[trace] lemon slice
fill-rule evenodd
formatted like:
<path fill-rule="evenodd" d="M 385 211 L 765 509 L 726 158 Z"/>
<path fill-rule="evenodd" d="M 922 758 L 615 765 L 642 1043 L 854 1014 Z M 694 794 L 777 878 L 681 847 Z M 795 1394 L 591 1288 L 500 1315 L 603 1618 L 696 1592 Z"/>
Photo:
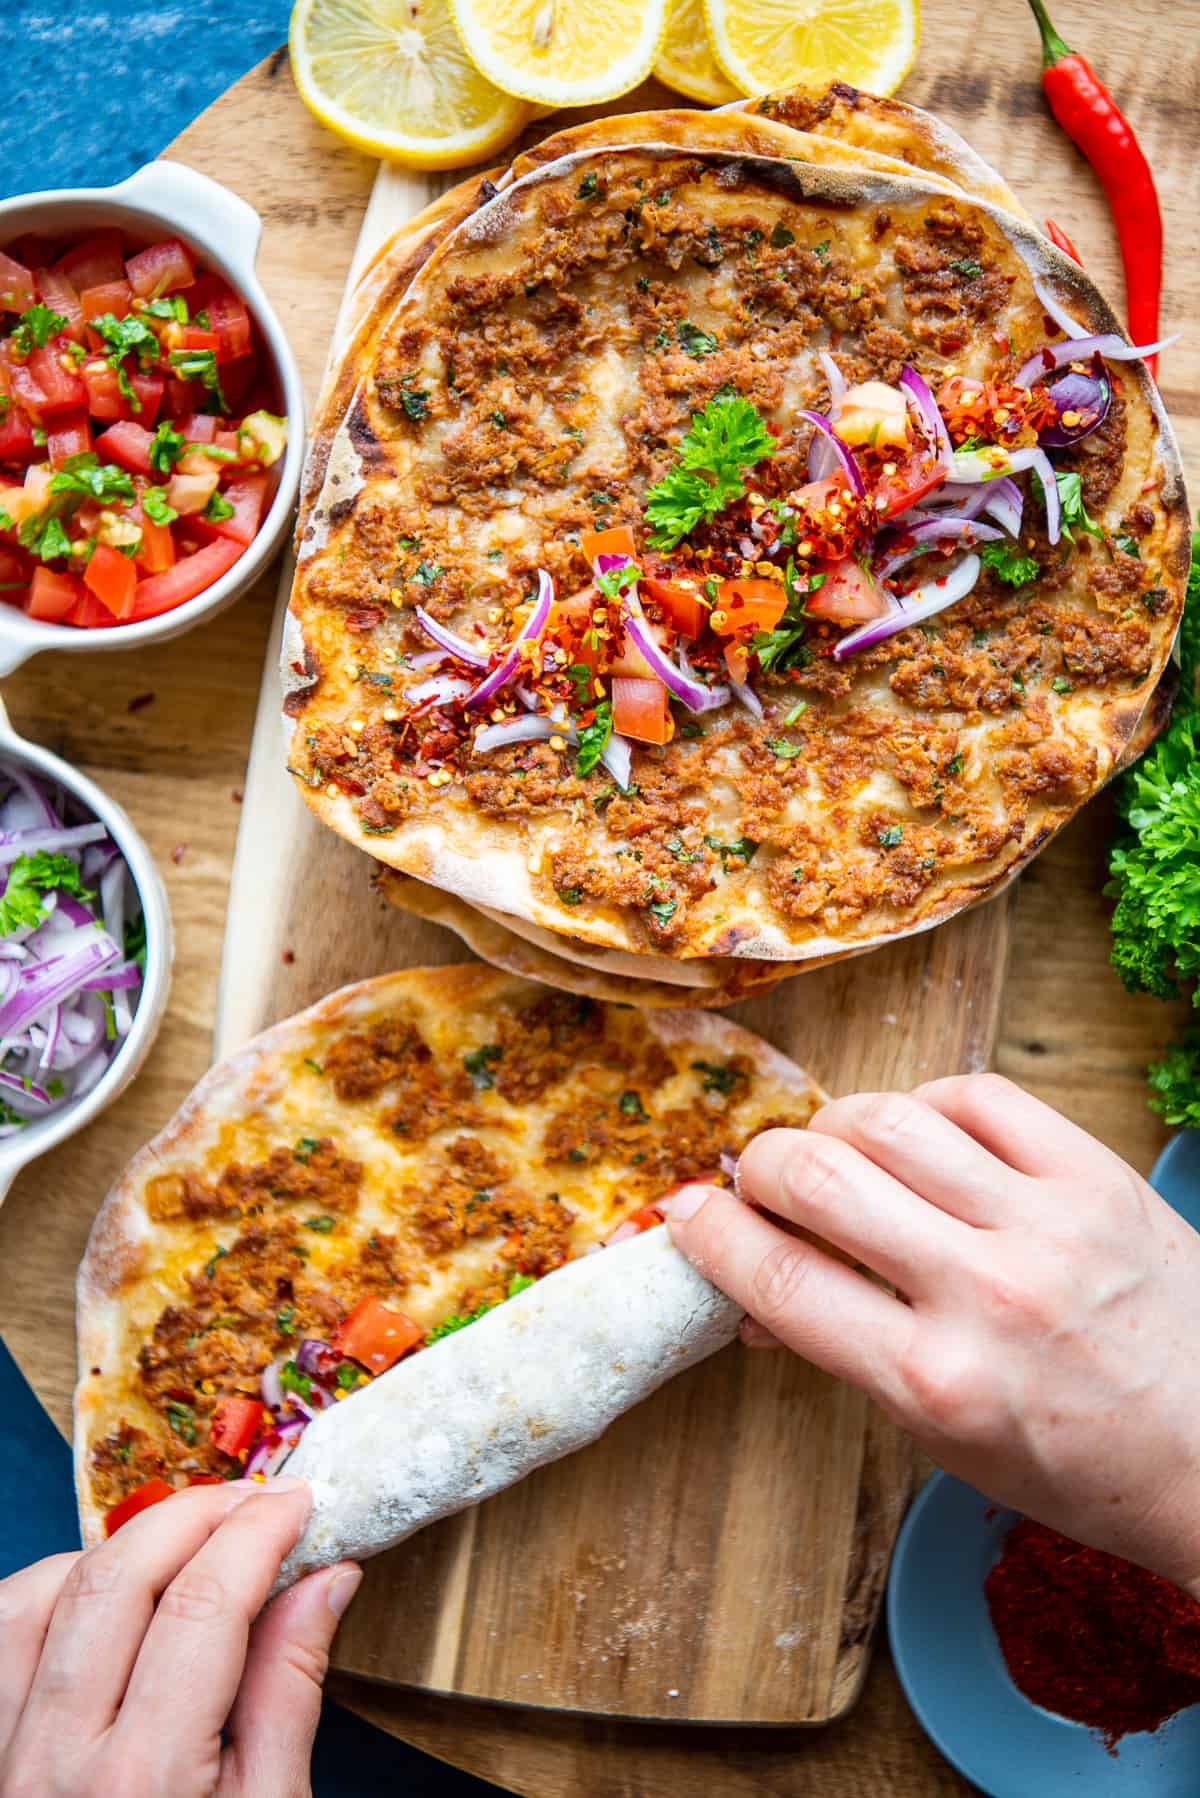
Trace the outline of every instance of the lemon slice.
<path fill-rule="evenodd" d="M 719 66 L 745 96 L 797 85 L 817 87 L 838 79 L 880 95 L 892 94 L 912 65 L 919 41 L 919 0 L 704 0 L 709 32 Z"/>
<path fill-rule="evenodd" d="M 650 73 L 664 32 L 666 0 L 451 0 L 458 31 L 471 59 L 488 78 L 507 93 L 550 107 L 598 104 L 628 92 Z"/>
<path fill-rule="evenodd" d="M 717 63 L 711 46 L 704 14 L 703 0 L 669 0 L 665 35 L 654 70 L 656 77 L 666 85 L 706 105 L 719 106 L 736 100 L 740 93 L 725 77 Z"/>
<path fill-rule="evenodd" d="M 516 136 L 530 118 L 530 108 L 494 87 L 468 59 L 453 25 L 447 0 L 299 0 L 292 14 L 289 43 L 294 78 L 301 97 L 321 122 L 363 151 L 426 170 L 449 168 L 476 162 Z"/>

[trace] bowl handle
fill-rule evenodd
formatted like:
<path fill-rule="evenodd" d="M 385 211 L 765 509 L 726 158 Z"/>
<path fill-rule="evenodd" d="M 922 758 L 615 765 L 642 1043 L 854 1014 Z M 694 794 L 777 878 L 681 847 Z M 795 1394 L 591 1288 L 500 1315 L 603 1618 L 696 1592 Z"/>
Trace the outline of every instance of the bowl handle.
<path fill-rule="evenodd" d="M 164 158 L 148 163 L 111 191 L 114 196 L 159 212 L 178 223 L 179 227 L 223 257 L 236 275 L 247 280 L 252 277 L 263 228 L 261 217 L 246 201 L 226 187 L 182 163 Z"/>

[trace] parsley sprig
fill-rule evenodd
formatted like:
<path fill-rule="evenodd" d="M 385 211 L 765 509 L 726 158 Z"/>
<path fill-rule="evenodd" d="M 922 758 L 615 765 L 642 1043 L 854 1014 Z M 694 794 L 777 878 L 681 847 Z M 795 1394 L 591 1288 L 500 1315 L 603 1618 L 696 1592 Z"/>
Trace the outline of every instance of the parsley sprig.
<path fill-rule="evenodd" d="M 665 551 L 674 547 L 701 522 L 712 518 L 745 494 L 745 471 L 776 452 L 777 444 L 754 405 L 739 395 L 718 395 L 693 417 L 690 428 L 680 442 L 678 465 L 648 491 L 645 511 L 652 547 Z"/>
<path fill-rule="evenodd" d="M 4 893 L 0 900 L 0 935 L 7 936 L 20 927 L 36 928 L 49 913 L 43 896 L 51 890 L 62 890 L 87 903 L 95 898 L 94 892 L 83 885 L 76 863 L 64 854 L 38 851 L 32 854 L 22 854 L 13 861 Z"/>

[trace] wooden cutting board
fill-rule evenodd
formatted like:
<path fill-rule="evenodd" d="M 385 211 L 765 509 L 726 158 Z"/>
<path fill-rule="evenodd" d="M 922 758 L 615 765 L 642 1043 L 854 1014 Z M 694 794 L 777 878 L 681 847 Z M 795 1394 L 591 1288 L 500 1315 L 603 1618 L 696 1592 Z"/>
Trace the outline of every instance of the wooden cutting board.
<path fill-rule="evenodd" d="M 860 1395 L 791 1357 L 753 1354 L 735 1347 L 667 1387 L 587 1451 L 377 1560 L 336 1642 L 335 1665 L 344 1672 L 470 1697 L 645 1718 L 762 1724 L 827 1722 L 845 1710 L 860 1688 L 894 1537 L 909 1489 L 912 1457 L 904 1440 Z M 232 881 L 217 1024 L 218 1055 L 335 986 L 376 972 L 465 956 L 449 933 L 391 910 L 368 888 L 369 860 L 315 823 L 284 769 L 277 672 L 267 657 Z M 732 1011 L 836 1091 L 910 1085 L 940 1073 L 983 1067 L 991 1054 L 1007 955 L 1010 901 L 1005 897 L 938 931 L 789 983 Z M 383 169 L 375 183 L 350 277 L 393 230 L 447 183 Z"/>

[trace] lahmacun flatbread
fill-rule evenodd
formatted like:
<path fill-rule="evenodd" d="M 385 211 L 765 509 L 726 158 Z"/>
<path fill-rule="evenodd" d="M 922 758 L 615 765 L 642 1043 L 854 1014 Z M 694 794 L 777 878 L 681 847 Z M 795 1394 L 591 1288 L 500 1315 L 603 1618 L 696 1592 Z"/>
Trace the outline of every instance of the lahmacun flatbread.
<path fill-rule="evenodd" d="M 707 1012 L 646 1013 L 557 992 L 474 964 L 386 975 L 343 990 L 260 1036 L 207 1075 L 165 1129 L 134 1158 L 101 1207 L 79 1275 L 76 1470 L 85 1542 L 189 1481 L 278 1471 L 312 1422 L 322 1488 L 313 1527 L 326 1545 L 344 1524 L 359 1553 L 371 1489 L 393 1493 L 376 1520 L 373 1547 L 386 1547 L 417 1513 L 402 1470 L 429 1462 L 411 1427 L 416 1410 L 431 1403 L 461 1447 L 458 1485 L 447 1474 L 426 1521 L 587 1439 L 671 1372 L 730 1338 L 738 1315 L 663 1242 L 623 1263 L 624 1241 L 658 1224 L 654 1202 L 682 1180 L 703 1175 L 722 1180 L 748 1138 L 774 1123 L 804 1126 L 823 1096 L 808 1077 L 759 1038 Z M 521 1381 L 519 1343 L 535 1340 L 554 1366 L 578 1368 L 579 1390 L 566 1377 L 552 1423 L 481 1472 L 477 1443 L 521 1404 L 543 1405 L 541 1375 Z M 633 1291 L 641 1293 L 625 1373 L 588 1388 L 584 1373 L 627 1319 Z M 376 1435 L 345 1506 L 327 1490 L 350 1437 L 364 1426 Z M 490 1414 L 466 1339 L 495 1311 L 484 1340 L 497 1380 Z"/>

